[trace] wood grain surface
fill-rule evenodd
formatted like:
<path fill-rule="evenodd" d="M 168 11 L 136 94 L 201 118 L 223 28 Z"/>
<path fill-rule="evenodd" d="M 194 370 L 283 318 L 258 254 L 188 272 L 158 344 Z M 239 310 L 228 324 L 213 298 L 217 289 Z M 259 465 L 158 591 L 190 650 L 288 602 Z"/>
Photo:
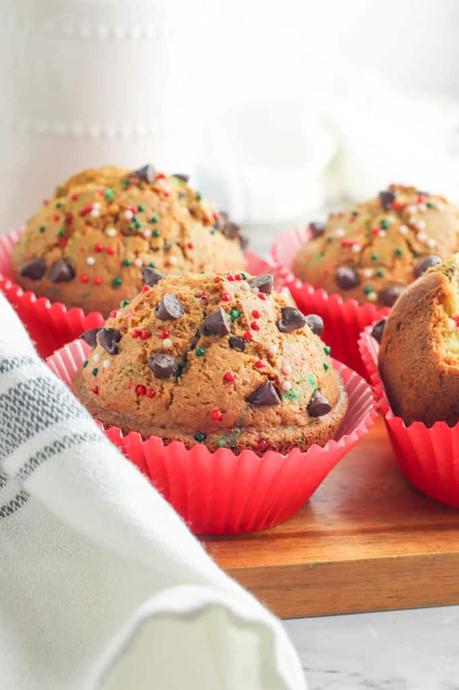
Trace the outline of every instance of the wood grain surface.
<path fill-rule="evenodd" d="M 408 485 L 400 474 L 393 458 L 383 422 L 379 420 L 371 432 L 335 469 L 304 508 L 286 523 L 267 531 L 234 537 L 205 537 L 203 541 L 208 551 L 222 567 L 281 617 L 296 617 L 453 604 L 459 603 L 459 511 L 443 506 L 424 496 Z"/>

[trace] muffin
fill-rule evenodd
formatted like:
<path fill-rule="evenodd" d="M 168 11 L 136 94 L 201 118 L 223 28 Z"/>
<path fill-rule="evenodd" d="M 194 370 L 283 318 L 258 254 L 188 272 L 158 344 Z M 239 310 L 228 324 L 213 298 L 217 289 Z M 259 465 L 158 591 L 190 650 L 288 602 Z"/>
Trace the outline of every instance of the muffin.
<path fill-rule="evenodd" d="M 76 394 L 93 415 L 107 425 L 116 425 L 124 431 L 138 431 L 143 437 L 158 436 L 166 441 L 179 440 L 189 447 L 202 442 L 211 450 L 226 446 L 236 452 L 248 448 L 260 453 L 269 449 L 285 452 L 295 447 L 305 450 L 315 443 L 322 445 L 336 434 L 347 408 L 347 398 L 343 384 L 330 359 L 330 351 L 320 339 L 322 321 L 315 315 L 304 316 L 284 295 L 273 293 L 273 276 L 266 274 L 252 278 L 244 273 L 172 276 L 150 269 L 147 283 L 140 294 L 108 320 L 104 328 L 91 330 L 81 336 L 93 349 L 84 367 L 77 375 L 74 384 Z"/>
<path fill-rule="evenodd" d="M 379 360 L 379 369 L 393 412 L 408 424 L 419 421 L 430 427 L 437 421 L 444 421 L 452 427 L 459 419 L 459 253 L 427 271 L 406 289 L 393 308 L 383 330 L 380 323 L 373 334 L 378 340 L 382 333 Z"/>
<path fill-rule="evenodd" d="M 24 232 L 13 249 L 12 262 L 15 278 L 23 288 L 64 303 L 67 307 L 80 306 L 85 311 L 99 311 L 106 315 L 119 306 L 121 300 L 134 298 L 143 285 L 141 269 L 155 268 L 163 272 L 178 274 L 187 272 L 244 270 L 245 264 L 239 227 L 230 221 L 226 213 L 217 213 L 188 184 L 188 178 L 183 175 L 166 176 L 147 165 L 133 172 L 118 167 L 104 167 L 86 170 L 72 177 L 63 185 L 57 188 L 55 195 L 28 221 Z"/>
<path fill-rule="evenodd" d="M 299 251 L 293 262 L 293 271 L 301 280 L 346 298 L 354 298 L 361 304 L 372 303 L 377 307 L 391 307 L 407 286 L 428 268 L 435 265 L 458 249 L 459 211 L 443 197 L 416 190 L 412 187 L 392 184 L 375 198 L 356 205 L 348 211 L 330 214 L 326 223 L 311 223 L 309 227 L 310 238 Z"/>

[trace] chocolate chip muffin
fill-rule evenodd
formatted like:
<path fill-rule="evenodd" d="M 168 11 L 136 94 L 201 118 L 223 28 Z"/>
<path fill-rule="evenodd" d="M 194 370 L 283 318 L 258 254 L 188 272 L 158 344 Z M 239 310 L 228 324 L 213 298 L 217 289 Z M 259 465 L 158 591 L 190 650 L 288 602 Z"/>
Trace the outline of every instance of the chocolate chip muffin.
<path fill-rule="evenodd" d="M 180 440 L 188 447 L 203 442 L 211 451 L 223 446 L 238 452 L 247 447 L 259 453 L 272 449 L 283 452 L 295 447 L 305 450 L 314 443 L 325 444 L 337 431 L 347 408 L 347 397 L 341 380 L 330 359 L 330 350 L 321 340 L 322 320 L 316 315 L 305 316 L 282 295 L 273 292 L 272 275 L 253 277 L 244 274 L 165 276 L 152 268 L 147 285 L 140 294 L 108 320 L 104 328 L 87 331 L 82 337 L 93 348 L 74 384 L 75 392 L 92 414 L 106 424 L 119 426 L 125 431 L 136 430 L 146 437 L 152 435 L 162 437 L 165 441 Z"/>
<path fill-rule="evenodd" d="M 295 274 L 304 281 L 325 289 L 330 293 L 339 293 L 344 298 L 353 298 L 363 304 L 370 302 L 379 307 L 391 307 L 407 285 L 429 268 L 459 249 L 459 211 L 443 197 L 417 190 L 413 187 L 392 184 L 375 198 L 359 204 L 347 211 L 330 214 L 326 223 L 311 223 L 309 227 L 310 238 L 295 258 L 293 269 Z"/>
<path fill-rule="evenodd" d="M 119 306 L 121 300 L 134 298 L 142 286 L 141 268 L 156 268 L 164 272 L 178 274 L 187 272 L 244 270 L 245 263 L 238 226 L 230 221 L 226 213 L 217 213 L 188 184 L 188 178 L 183 175 L 168 176 L 147 165 L 133 172 L 118 167 L 104 167 L 87 170 L 71 177 L 29 221 L 13 252 L 12 260 L 15 277 L 22 287 L 70 306 L 80 306 L 86 311 L 100 311 L 105 315 Z"/>
<path fill-rule="evenodd" d="M 430 269 L 405 290 L 389 315 L 382 334 L 379 361 L 379 369 L 394 413 L 408 424 L 418 420 L 429 426 L 440 419 L 453 427 L 459 419 L 459 253 L 441 263 Z M 379 326 L 373 334 L 379 339 L 383 327 Z"/>

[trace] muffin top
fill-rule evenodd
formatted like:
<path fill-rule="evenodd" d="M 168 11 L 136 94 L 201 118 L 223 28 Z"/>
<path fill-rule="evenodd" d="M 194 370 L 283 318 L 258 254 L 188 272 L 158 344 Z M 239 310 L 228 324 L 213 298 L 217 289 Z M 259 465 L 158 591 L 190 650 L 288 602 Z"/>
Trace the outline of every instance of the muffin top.
<path fill-rule="evenodd" d="M 393 411 L 407 423 L 420 421 L 429 426 L 440 419 L 454 426 L 459 419 L 459 253 L 430 269 L 405 290 L 389 315 L 382 335 L 379 362 L 380 371 Z"/>
<path fill-rule="evenodd" d="M 118 167 L 104 167 L 87 170 L 72 177 L 56 190 L 54 197 L 46 202 L 29 221 L 13 252 L 13 266 L 17 280 L 24 287 L 53 300 L 63 301 L 67 306 L 82 306 L 86 311 L 99 310 L 106 315 L 120 304 L 120 300 L 135 297 L 142 285 L 141 268 L 149 267 L 177 274 L 187 272 L 243 270 L 245 263 L 238 226 L 230 221 L 226 213 L 218 213 L 190 187 L 184 174 L 168 176 L 147 165 L 133 172 Z"/>
<path fill-rule="evenodd" d="M 429 267 L 435 265 L 458 249 L 459 213 L 444 197 L 417 190 L 413 187 L 392 184 L 375 198 L 356 205 L 348 211 L 330 214 L 326 223 L 311 223 L 309 227 L 310 238 L 295 258 L 293 270 L 299 278 L 331 293 L 339 293 L 344 298 L 354 298 L 360 303 L 370 302 L 379 307 L 391 307 L 407 285 L 413 281 Z"/>
<path fill-rule="evenodd" d="M 303 315 L 284 295 L 272 292 L 273 280 L 271 275 L 252 277 L 245 274 L 164 276 L 152 269 L 149 282 L 139 295 L 107 321 L 105 329 L 87 331 L 82 337 L 94 348 L 75 382 L 75 390 L 88 409 L 105 423 L 114 424 L 125 430 L 136 430 L 146 437 L 152 435 L 181 440 L 189 446 L 202 441 L 213 450 L 218 447 L 285 450 L 297 446 L 305 449 L 313 443 L 325 443 L 337 429 L 346 409 L 346 398 L 341 381 L 331 362 L 329 349 L 321 340 L 322 323 L 320 317 Z"/>

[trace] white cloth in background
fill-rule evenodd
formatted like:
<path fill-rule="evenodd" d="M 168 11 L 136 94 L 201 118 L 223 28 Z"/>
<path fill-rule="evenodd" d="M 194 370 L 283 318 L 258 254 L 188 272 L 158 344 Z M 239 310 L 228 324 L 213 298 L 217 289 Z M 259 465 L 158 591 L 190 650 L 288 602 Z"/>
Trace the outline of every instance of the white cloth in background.
<path fill-rule="evenodd" d="M 303 690 L 305 683 L 300 663 L 279 621 L 217 567 L 174 512 L 133 465 L 111 445 L 76 399 L 38 357 L 13 311 L 0 294 L 0 677 L 1 690 L 258 690 Z"/>

